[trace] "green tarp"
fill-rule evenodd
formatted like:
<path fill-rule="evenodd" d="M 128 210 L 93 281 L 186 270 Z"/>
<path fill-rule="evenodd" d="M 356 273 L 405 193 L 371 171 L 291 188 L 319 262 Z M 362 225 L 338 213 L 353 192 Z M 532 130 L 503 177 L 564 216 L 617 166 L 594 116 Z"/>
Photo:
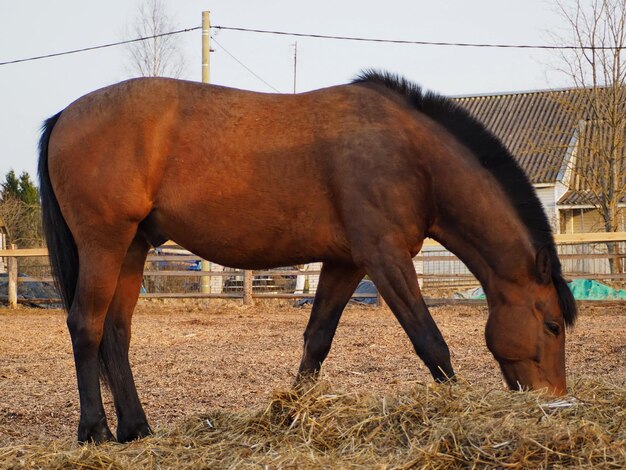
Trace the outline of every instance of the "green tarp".
<path fill-rule="evenodd" d="M 620 289 L 614 289 L 606 285 L 596 281 L 587 279 L 576 279 L 568 284 L 574 295 L 575 299 L 580 300 L 601 300 L 622 299 L 626 299 L 626 290 Z"/>
<path fill-rule="evenodd" d="M 611 300 L 622 299 L 626 300 L 626 290 L 620 289 L 614 289 L 597 281 L 588 279 L 576 279 L 568 284 L 576 300 Z M 485 295 L 482 288 L 476 288 L 463 292 L 455 293 L 453 298 L 468 299 L 473 299 L 478 300 L 485 299 Z"/>

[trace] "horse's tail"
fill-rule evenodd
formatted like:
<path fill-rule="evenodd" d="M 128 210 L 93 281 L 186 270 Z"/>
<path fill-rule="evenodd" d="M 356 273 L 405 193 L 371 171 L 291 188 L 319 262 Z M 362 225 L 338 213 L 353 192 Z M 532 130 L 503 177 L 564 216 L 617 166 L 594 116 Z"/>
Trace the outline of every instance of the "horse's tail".
<path fill-rule="evenodd" d="M 38 170 L 40 182 L 40 190 L 43 228 L 48 249 L 50 262 L 55 283 L 63 301 L 65 308 L 68 312 L 72 304 L 78 278 L 79 263 L 77 247 L 73 236 L 62 214 L 50 180 L 48 168 L 48 150 L 51 133 L 62 112 L 60 112 L 45 121 L 42 127 L 39 145 L 39 157 Z"/>

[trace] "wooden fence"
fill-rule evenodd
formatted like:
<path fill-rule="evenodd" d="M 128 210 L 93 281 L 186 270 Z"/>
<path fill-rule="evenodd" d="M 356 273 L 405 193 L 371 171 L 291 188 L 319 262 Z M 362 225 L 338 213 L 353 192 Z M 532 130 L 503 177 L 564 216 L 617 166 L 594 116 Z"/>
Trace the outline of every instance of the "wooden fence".
<path fill-rule="evenodd" d="M 281 269 L 246 271 L 240 270 L 229 270 L 204 262 L 198 257 L 183 250 L 172 251 L 176 245 L 167 243 L 165 253 L 159 254 L 152 252 L 148 257 L 143 279 L 159 278 L 178 279 L 192 278 L 198 280 L 198 289 L 183 289 L 177 292 L 142 292 L 141 296 L 145 298 L 234 298 L 243 299 L 244 303 L 252 303 L 254 298 L 273 298 L 294 299 L 314 297 L 314 289 L 305 290 L 301 287 L 290 291 L 267 290 L 263 293 L 258 286 L 267 287 L 266 280 L 304 277 L 314 280 L 319 274 L 320 265 L 316 264 L 306 271 L 292 267 Z M 619 261 L 619 265 L 626 265 L 626 255 L 622 249 L 618 255 L 590 249 L 574 250 L 568 249 L 577 246 L 581 247 L 604 246 L 608 243 L 614 242 L 622 245 L 626 240 L 626 231 L 613 233 L 589 233 L 556 235 L 555 239 L 561 252 L 560 257 L 564 266 L 566 277 L 570 279 L 581 278 L 616 281 L 626 281 L 626 275 L 623 269 L 619 272 L 587 272 L 566 269 L 577 263 L 587 266 L 591 260 L 600 260 L 606 263 L 609 258 Z M 418 278 L 421 284 L 435 284 L 445 281 L 447 286 L 470 285 L 479 285 L 476 280 L 456 257 L 432 240 L 426 240 L 423 252 L 414 258 Z M 19 275 L 20 260 L 34 258 L 47 258 L 47 249 L 18 249 L 14 247 L 0 251 L 0 257 L 6 269 L 8 280 L 8 294 L 5 298 L 11 307 L 16 307 L 19 300 L 18 289 L 20 284 L 33 281 L 51 283 L 52 279 L 50 275 Z M 160 263 L 195 263 L 202 266 L 201 270 L 162 270 L 158 268 Z M 423 267 L 428 263 L 457 264 L 464 268 L 445 272 L 430 272 Z M 212 280 L 217 278 L 222 288 L 212 292 L 210 287 Z M 377 294 L 358 293 L 353 296 L 360 298 L 376 298 Z M 237 287 L 229 291 L 223 288 L 225 278 Z M 30 302 L 38 301 L 59 302 L 59 299 L 43 298 L 26 300 Z M 433 303 L 450 302 L 449 299 L 434 299 Z M 255 281 L 257 286 L 255 293 Z"/>

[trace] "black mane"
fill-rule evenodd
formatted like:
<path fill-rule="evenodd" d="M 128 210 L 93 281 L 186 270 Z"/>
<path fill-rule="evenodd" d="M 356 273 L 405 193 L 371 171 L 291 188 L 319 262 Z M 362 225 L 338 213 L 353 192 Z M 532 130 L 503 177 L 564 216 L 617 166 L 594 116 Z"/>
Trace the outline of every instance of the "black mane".
<path fill-rule="evenodd" d="M 552 279 L 556 288 L 565 322 L 572 326 L 576 318 L 576 304 L 572 294 L 563 277 L 551 228 L 542 206 L 528 177 L 508 150 L 497 137 L 459 105 L 447 98 L 431 92 L 423 92 L 420 86 L 392 73 L 368 70 L 361 73 L 352 83 L 357 84 L 376 84 L 396 92 L 405 97 L 409 105 L 428 116 L 443 126 L 470 150 L 480 161 L 484 168 L 490 171 L 507 195 L 530 233 L 534 246 L 537 251 L 545 247 L 549 251 L 552 264 Z"/>

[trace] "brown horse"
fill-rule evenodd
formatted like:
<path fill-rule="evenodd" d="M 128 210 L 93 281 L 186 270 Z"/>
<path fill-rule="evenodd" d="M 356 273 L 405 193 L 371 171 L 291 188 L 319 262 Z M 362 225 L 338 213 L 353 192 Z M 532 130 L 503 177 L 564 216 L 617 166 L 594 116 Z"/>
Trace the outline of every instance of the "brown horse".
<path fill-rule="evenodd" d="M 299 379 L 316 375 L 327 355 L 343 309 L 361 278 L 369 274 L 436 381 L 454 377 L 449 350 L 421 296 L 412 262 L 426 237 L 433 237 L 459 256 L 480 280 L 487 294 L 490 312 L 485 339 L 511 388 L 547 389 L 554 394 L 565 394 L 564 326 L 575 322 L 575 303 L 563 279 L 548 221 L 526 176 L 500 142 L 480 124 L 447 99 L 426 93 L 401 78 L 369 71 L 350 84 L 296 95 L 262 94 L 171 79 L 134 79 L 87 94 L 44 123 L 39 164 L 45 230 L 54 272 L 67 310 L 80 396 L 79 441 L 112 440 L 102 404 L 99 373 L 104 376 L 112 392 L 118 417 L 117 440 L 128 441 L 151 433 L 135 387 L 128 359 L 131 319 L 140 289 L 147 250 L 170 239 L 200 256 L 227 266 L 255 269 L 322 261 L 323 265 L 312 313 L 304 335 L 304 351 L 298 374 Z"/>

